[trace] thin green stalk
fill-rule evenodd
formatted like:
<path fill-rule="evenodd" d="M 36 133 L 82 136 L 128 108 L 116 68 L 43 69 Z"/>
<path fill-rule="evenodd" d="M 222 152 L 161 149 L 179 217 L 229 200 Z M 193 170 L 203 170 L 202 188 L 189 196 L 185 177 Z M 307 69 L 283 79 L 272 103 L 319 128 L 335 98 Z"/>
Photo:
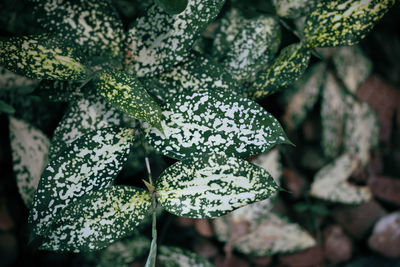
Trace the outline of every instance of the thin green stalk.
<path fill-rule="evenodd" d="M 145 267 L 155 267 L 156 262 L 157 250 L 157 239 L 156 218 L 157 220 L 156 211 L 157 204 L 156 199 L 156 194 L 154 190 L 150 165 L 148 157 L 146 155 L 145 160 L 146 166 L 148 174 L 148 182 L 144 181 L 151 195 L 152 199 L 152 240 L 150 248 L 150 252 L 147 259 Z"/>

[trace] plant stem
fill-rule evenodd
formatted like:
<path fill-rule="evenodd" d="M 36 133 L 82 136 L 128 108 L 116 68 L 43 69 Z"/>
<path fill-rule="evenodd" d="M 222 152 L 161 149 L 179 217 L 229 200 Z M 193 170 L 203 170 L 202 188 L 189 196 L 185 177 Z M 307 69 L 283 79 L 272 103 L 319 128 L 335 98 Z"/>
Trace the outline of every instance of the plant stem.
<path fill-rule="evenodd" d="M 156 192 L 155 194 L 152 178 L 151 169 L 149 159 L 146 155 L 145 160 L 145 162 L 148 174 L 148 184 L 145 185 L 148 187 L 152 200 L 152 240 L 150 248 L 150 252 L 147 259 L 145 267 L 155 267 L 156 262 L 157 248 L 157 239 L 156 218 L 157 220 L 156 211 L 157 204 L 156 199 Z"/>

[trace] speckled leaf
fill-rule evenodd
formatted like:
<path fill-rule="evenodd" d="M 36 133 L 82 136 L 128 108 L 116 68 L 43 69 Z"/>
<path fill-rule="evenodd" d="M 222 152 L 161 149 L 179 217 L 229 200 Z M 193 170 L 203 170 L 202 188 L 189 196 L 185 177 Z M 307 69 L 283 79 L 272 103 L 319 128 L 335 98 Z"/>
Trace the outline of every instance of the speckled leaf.
<path fill-rule="evenodd" d="M 98 260 L 97 267 L 108 267 L 113 266 L 124 267 L 128 267 L 137 259 L 145 254 L 149 250 L 150 246 L 150 241 L 147 237 L 139 235 L 135 235 L 135 236 L 118 241 L 114 243 L 102 251 L 100 255 Z"/>
<path fill-rule="evenodd" d="M 343 82 L 349 91 L 355 94 L 357 90 L 368 78 L 372 71 L 372 63 L 370 59 L 368 59 L 359 46 L 352 46 L 350 47 L 343 47 L 338 49 L 333 56 L 333 61 L 336 69 L 336 73 Z"/>
<path fill-rule="evenodd" d="M 65 0 L 34 0 L 37 4 L 35 7 L 34 12 L 39 24 L 49 31 L 55 33 L 62 38 L 68 39 L 80 46 L 88 52 L 89 56 L 98 56 L 115 58 L 122 57 L 122 48 L 124 37 L 124 31 L 122 23 L 111 1 L 107 0 L 77 0 L 73 1 Z"/>
<path fill-rule="evenodd" d="M 23 87 L 35 86 L 37 83 L 37 81 L 28 78 L 17 74 L 8 70 L 1 66 L 0 67 L 0 89 L 11 89 Z"/>
<path fill-rule="evenodd" d="M 294 82 L 304 73 L 308 65 L 310 57 L 310 51 L 304 47 L 301 43 L 297 43 L 288 46 L 283 49 L 273 63 L 267 69 L 258 76 L 256 80 L 249 89 L 249 95 L 253 97 L 258 98 L 266 96 L 292 84 Z"/>
<path fill-rule="evenodd" d="M 257 202 L 253 203 L 235 210 L 229 214 L 233 221 L 241 221 L 245 220 L 249 222 L 252 221 L 257 221 L 261 217 L 268 214 L 272 207 L 278 192 L 275 192 L 270 198 Z M 273 178 L 276 184 L 280 186 L 280 179 L 282 171 L 282 165 L 280 159 L 279 151 L 276 147 L 274 149 L 264 154 L 259 155 L 251 162 L 254 164 L 266 170 Z"/>
<path fill-rule="evenodd" d="M 98 93 L 114 106 L 128 115 L 134 118 L 141 119 L 148 122 L 155 127 L 160 128 L 161 114 L 161 109 L 146 91 L 141 83 L 133 75 L 129 75 L 122 71 L 102 71 L 99 75 L 98 79 L 94 82 Z"/>
<path fill-rule="evenodd" d="M 269 197 L 276 191 L 278 187 L 271 176 L 263 169 L 243 160 L 232 157 L 227 157 L 220 155 L 205 155 L 201 157 L 188 158 L 169 167 L 162 173 L 157 181 L 156 188 L 158 202 L 169 212 L 179 216 L 195 218 L 211 218 L 218 217 L 238 208 L 254 202 L 263 200 Z"/>
<path fill-rule="evenodd" d="M 242 82 L 253 79 L 260 70 L 264 69 L 271 60 L 279 47 L 281 36 L 280 26 L 278 22 L 274 17 L 268 16 L 263 16 L 250 20 L 246 20 L 242 28 L 238 33 L 232 43 L 231 47 L 222 63 L 227 70 L 234 78 L 240 82 Z"/>
<path fill-rule="evenodd" d="M 100 190 L 91 192 L 62 211 L 56 218 L 54 222 L 51 226 L 51 230 L 40 248 L 42 249 L 56 251 L 68 251 L 79 252 L 97 250 L 104 248 L 117 240 L 134 232 L 138 224 L 143 220 L 150 210 L 151 204 L 151 198 L 147 191 L 137 188 L 129 186 L 114 186 Z"/>
<path fill-rule="evenodd" d="M 122 115 L 102 99 L 95 97 L 91 97 L 89 98 L 83 98 L 71 102 L 62 119 L 55 130 L 51 141 L 50 154 L 50 159 L 57 157 L 58 153 L 78 138 L 93 131 L 109 127 L 121 125 Z"/>
<path fill-rule="evenodd" d="M 39 185 L 34 198 L 33 207 L 30 212 L 29 221 L 32 224 L 34 233 L 38 235 L 43 235 L 56 215 L 68 205 L 74 202 L 89 192 L 109 186 L 123 166 L 126 160 L 134 130 L 121 128 L 105 128 L 85 135 L 77 139 L 72 143 L 47 165 L 40 180 Z"/>
<path fill-rule="evenodd" d="M 163 114 L 165 118 L 162 122 L 163 133 L 147 124 L 143 124 L 146 134 L 146 139 L 158 150 L 168 156 L 179 159 L 205 153 L 223 153 L 229 156 L 246 157 L 267 151 L 275 145 L 280 144 L 290 143 L 277 120 L 260 106 L 249 99 L 224 92 L 212 92 L 204 91 L 188 95 L 182 94 L 167 102 Z"/>
<path fill-rule="evenodd" d="M 195 92 L 207 89 L 211 91 L 229 91 L 240 92 L 239 86 L 232 77 L 220 64 L 209 58 L 197 53 L 191 53 L 186 62 L 176 65 L 170 70 L 156 77 L 141 79 L 145 87 L 162 102 L 177 95 L 185 92 L 188 93 Z"/>
<path fill-rule="evenodd" d="M 157 5 L 151 7 L 148 11 L 146 15 L 138 19 L 128 33 L 128 48 L 131 62 L 130 70 L 139 77 L 157 75 L 167 70 L 171 67 L 182 61 L 186 58 L 194 43 L 209 23 L 215 19 L 220 9 L 224 3 L 224 0 L 189 0 L 186 9 L 181 13 L 177 15 L 170 15 L 164 11 Z"/>
<path fill-rule="evenodd" d="M 164 10 L 171 15 L 178 14 L 184 11 L 187 6 L 188 2 L 188 0 L 155 0 L 155 3 L 160 6 Z"/>
<path fill-rule="evenodd" d="M 9 117 L 9 125 L 13 166 L 14 173 L 16 177 L 18 189 L 23 200 L 27 207 L 30 207 L 43 170 L 46 164 L 48 151 L 50 144 L 48 137 L 44 135 L 41 131 L 33 127 L 29 124 L 13 117 Z"/>
<path fill-rule="evenodd" d="M 222 59 L 231 48 L 233 42 L 236 37 L 243 28 L 246 21 L 245 17 L 244 17 L 239 9 L 231 8 L 220 21 L 214 40 L 213 39 L 212 55 L 218 59 Z"/>
<path fill-rule="evenodd" d="M 86 79 L 86 71 L 85 67 L 82 63 L 83 59 L 77 48 L 70 45 L 61 38 L 45 34 L 41 35 L 18 37 L 14 37 L 0 40 L 0 65 L 18 74 L 34 79 L 72 80 Z"/>
<path fill-rule="evenodd" d="M 322 86 L 323 87 L 326 77 L 326 66 L 323 62 L 315 64 L 302 78 L 300 78 L 294 85 L 296 92 L 292 94 L 287 105 L 283 119 L 288 129 L 292 130 L 302 123 L 306 117 L 308 113 L 313 107 L 317 101 L 319 97 Z"/>
<path fill-rule="evenodd" d="M 311 194 L 312 196 L 326 200 L 348 204 L 358 204 L 369 201 L 372 197 L 370 189 L 366 186 L 357 186 L 348 182 L 348 179 L 358 166 L 357 162 L 357 158 L 350 156 L 350 154 L 344 154 L 320 170 L 315 176 L 311 188 Z"/>
<path fill-rule="evenodd" d="M 322 126 L 322 137 L 321 141 L 322 145 L 322 149 L 325 156 L 332 159 L 338 155 L 340 151 L 343 138 L 343 134 L 346 106 L 344 95 L 342 89 L 335 78 L 332 73 L 328 72 L 322 94 L 321 112 Z"/>
<path fill-rule="evenodd" d="M 161 246 L 159 250 L 158 259 L 160 266 L 165 267 L 213 267 L 214 265 L 205 258 L 195 253 L 188 250 L 170 246 Z"/>
<path fill-rule="evenodd" d="M 348 95 L 347 100 L 347 113 L 348 113 L 345 124 L 344 139 L 344 144 L 345 150 L 356 157 L 360 162 L 362 166 L 366 166 L 368 164 L 370 157 L 370 150 L 376 147 L 379 142 L 379 122 L 373 111 L 368 105 L 367 103 L 359 102 Z"/>
<path fill-rule="evenodd" d="M 357 43 L 367 35 L 367 34 L 384 15 L 395 2 L 395 0 L 338 0 L 336 1 L 320 1 L 312 12 L 308 16 L 306 22 L 306 26 L 304 30 L 304 35 L 309 46 L 318 47 L 331 47 L 348 45 L 352 45 Z"/>
<path fill-rule="evenodd" d="M 272 0 L 272 2 L 276 10 L 277 15 L 281 17 L 294 19 L 306 15 L 312 11 L 315 7 L 318 2 L 319 1 L 313 0 Z"/>
<path fill-rule="evenodd" d="M 68 102 L 75 101 L 80 98 L 84 97 L 82 90 L 79 90 L 80 85 L 81 87 L 82 82 L 74 81 L 69 81 L 47 80 L 42 80 L 39 84 L 35 90 L 35 95 L 39 95 L 42 99 L 46 99 L 50 101 L 57 102 Z"/>

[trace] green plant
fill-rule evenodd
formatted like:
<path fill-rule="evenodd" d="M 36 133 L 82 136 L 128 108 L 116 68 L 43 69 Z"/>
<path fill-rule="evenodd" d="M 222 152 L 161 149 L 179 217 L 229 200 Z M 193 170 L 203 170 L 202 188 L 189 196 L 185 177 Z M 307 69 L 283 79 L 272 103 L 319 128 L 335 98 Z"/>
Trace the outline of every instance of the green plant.
<path fill-rule="evenodd" d="M 224 0 L 157 1 L 126 32 L 111 1 L 33 1 L 38 22 L 47 32 L 42 34 L 1 39 L 0 62 L 17 79 L 16 73 L 41 82 L 34 91 L 54 101 L 68 101 L 70 105 L 54 133 L 51 143 L 40 132 L 24 122 L 11 118 L 10 123 L 12 138 L 21 193 L 31 210 L 29 219 L 33 235 L 44 238 L 41 248 L 60 251 L 90 251 L 100 249 L 133 232 L 148 214 L 152 213 L 153 233 L 148 265 L 154 267 L 156 255 L 156 208 L 159 204 L 167 211 L 176 215 L 194 218 L 216 218 L 245 205 L 270 198 L 280 188 L 267 171 L 244 160 L 250 156 L 265 153 L 277 144 L 291 144 L 278 121 L 254 101 L 292 85 L 305 72 L 312 54 L 321 57 L 316 48 L 357 44 L 394 3 L 394 1 L 335 1 L 316 3 L 312 1 L 273 1 L 277 14 L 268 14 L 263 10 L 257 10 L 256 14 L 242 14 L 239 9 L 231 8 L 221 22 L 213 37 L 213 59 L 203 50 L 201 34 L 216 17 L 224 4 Z M 138 143 L 144 147 L 144 140 L 162 154 L 180 161 L 168 167 L 156 180 L 152 177 L 148 150 L 144 158 L 149 177 L 144 182 L 147 189 L 112 184 L 127 160 L 131 147 Z M 36 166 L 24 162 L 24 158 L 31 156 L 18 141 L 21 134 L 32 136 L 34 151 L 38 151 Z M 280 45 L 281 33 L 280 24 L 288 28 L 299 37 L 299 42 L 284 47 L 274 59 Z M 285 20 L 297 18 L 306 15 L 304 25 L 295 30 Z M 269 214 L 272 225 L 284 225 L 286 221 Z M 3 112 L 12 113 L 13 109 L 3 101 L 0 106 Z M 317 77 L 322 76 L 324 71 L 315 66 Z M 315 242 L 304 234 L 308 246 Z M 48 162 L 41 174 L 43 163 Z M 232 5 L 240 5 L 233 0 Z"/>

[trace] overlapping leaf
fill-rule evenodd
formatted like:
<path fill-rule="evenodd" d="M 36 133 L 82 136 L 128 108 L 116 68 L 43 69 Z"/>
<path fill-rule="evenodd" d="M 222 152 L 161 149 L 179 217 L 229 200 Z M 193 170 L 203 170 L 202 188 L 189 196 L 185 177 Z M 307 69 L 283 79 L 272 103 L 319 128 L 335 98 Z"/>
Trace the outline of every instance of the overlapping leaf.
<path fill-rule="evenodd" d="M 161 7 L 168 13 L 172 15 L 177 14 L 178 14 L 184 11 L 187 6 L 188 2 L 188 0 L 155 0 L 155 3 Z"/>
<path fill-rule="evenodd" d="M 109 245 L 115 241 L 134 232 L 138 224 L 142 221 L 149 211 L 151 206 L 151 198 L 147 191 L 137 188 L 129 186 L 114 186 L 97 191 L 94 191 L 88 194 L 78 201 L 69 206 L 58 215 L 51 227 L 51 231 L 46 237 L 41 249 L 57 251 L 70 251 L 77 252 L 97 250 L 101 249 Z"/>
<path fill-rule="evenodd" d="M 305 71 L 308 65 L 310 57 L 310 51 L 300 43 L 296 43 L 288 46 L 283 49 L 273 63 L 264 71 L 258 76 L 256 80 L 249 89 L 249 95 L 256 98 L 259 98 L 275 92 L 282 88 L 288 86 L 297 80 Z"/>
<path fill-rule="evenodd" d="M 300 125 L 306 117 L 309 111 L 312 109 L 319 97 L 321 89 L 324 84 L 326 76 L 326 65 L 323 63 L 317 63 L 300 79 L 294 84 L 294 87 L 297 91 L 293 94 L 292 94 L 287 105 L 285 113 L 283 117 L 286 124 L 289 129 L 293 129 Z"/>
<path fill-rule="evenodd" d="M 202 267 L 213 267 L 214 265 L 205 258 L 199 255 L 188 250 L 170 246 L 161 246 L 159 250 L 158 259 L 159 263 L 164 267 L 177 267 L 181 266 Z"/>
<path fill-rule="evenodd" d="M 80 80 L 86 78 L 86 70 L 83 64 L 83 58 L 78 48 L 73 46 L 59 37 L 44 34 L 40 35 L 19 37 L 13 37 L 6 39 L 0 40 L 0 65 L 18 74 L 34 79 L 72 80 Z"/>
<path fill-rule="evenodd" d="M 107 56 L 113 58 L 122 57 L 122 48 L 124 37 L 124 30 L 120 19 L 111 1 L 107 0 L 98 1 L 96 0 L 77 0 L 73 1 L 65 0 L 34 0 L 37 4 L 34 10 L 35 15 L 40 25 L 50 32 L 55 32 L 59 37 L 68 39 L 80 46 L 88 52 L 89 56 Z"/>
<path fill-rule="evenodd" d="M 48 80 L 42 80 L 39 84 L 35 90 L 35 94 L 41 97 L 50 101 L 57 102 L 68 102 L 75 101 L 83 97 L 83 92 L 79 88 L 83 82 L 74 81 L 70 81 Z"/>
<path fill-rule="evenodd" d="M 186 9 L 181 13 L 177 15 L 170 15 L 164 11 L 158 6 L 152 6 L 148 11 L 146 15 L 138 19 L 128 33 L 128 42 L 129 46 L 131 63 L 130 68 L 132 72 L 139 77 L 157 75 L 167 70 L 174 65 L 184 60 L 188 55 L 194 43 L 201 33 L 212 20 L 214 20 L 223 4 L 225 0 L 189 0 Z"/>
<path fill-rule="evenodd" d="M 345 122 L 346 108 L 345 97 L 343 93 L 342 89 L 335 78 L 332 73 L 328 73 L 323 90 L 322 97 L 321 111 L 322 127 L 322 149 L 325 155 L 329 158 L 333 158 L 339 154 L 343 138 L 344 120 Z"/>
<path fill-rule="evenodd" d="M 155 127 L 160 128 L 161 114 L 161 109 L 153 99 L 148 94 L 140 82 L 133 76 L 129 75 L 122 71 L 104 71 L 99 74 L 98 79 L 94 82 L 98 93 L 114 106 L 128 115 L 134 118 L 145 120 Z"/>
<path fill-rule="evenodd" d="M 246 20 L 243 26 L 238 33 L 232 43 L 231 47 L 222 63 L 229 73 L 237 80 L 241 82 L 255 78 L 256 74 L 261 70 L 269 63 L 279 47 L 281 34 L 279 23 L 274 17 L 263 16 L 250 20 Z"/>
<path fill-rule="evenodd" d="M 272 2 L 276 10 L 277 15 L 281 17 L 295 19 L 300 17 L 306 15 L 311 12 L 318 2 L 319 1 L 311 0 L 272 0 Z"/>
<path fill-rule="evenodd" d="M 77 139 L 72 143 L 47 165 L 42 175 L 34 198 L 33 207 L 30 212 L 29 221 L 32 224 L 34 233 L 38 235 L 43 235 L 56 215 L 68 205 L 74 202 L 89 192 L 109 186 L 124 164 L 128 154 L 133 133 L 132 129 L 116 128 L 105 128 L 85 135 Z"/>
<path fill-rule="evenodd" d="M 13 89 L 17 88 L 34 86 L 36 85 L 37 81 L 28 78 L 17 74 L 8 70 L 1 66 L 0 67 L 0 89 Z"/>
<path fill-rule="evenodd" d="M 21 196 L 27 207 L 30 207 L 43 170 L 47 162 L 47 156 L 50 144 L 48 137 L 44 135 L 41 131 L 33 127 L 29 124 L 13 117 L 9 117 L 9 124 L 11 145 L 13 162 L 13 169 L 16 177 L 18 189 Z"/>
<path fill-rule="evenodd" d="M 256 103 L 246 98 L 237 96 L 231 93 L 202 91 L 190 95 L 182 94 L 173 99 L 167 101 L 163 114 L 165 118 L 162 122 L 163 133 L 147 124 L 143 124 L 147 140 L 158 150 L 168 156 L 179 159 L 205 153 L 223 153 L 229 156 L 245 157 L 267 151 L 275 145 L 279 144 L 290 143 L 277 120 Z"/>
<path fill-rule="evenodd" d="M 349 153 L 345 153 L 334 161 L 323 168 L 315 175 L 310 192 L 312 196 L 326 200 L 348 204 L 358 204 L 369 201 L 372 196 L 370 189 L 365 186 L 357 186 L 348 182 L 348 179 L 358 166 L 356 157 L 352 157 Z"/>
<path fill-rule="evenodd" d="M 155 77 L 142 79 L 144 85 L 153 95 L 157 96 L 159 100 L 164 102 L 168 99 L 185 92 L 190 93 L 207 89 L 211 91 L 228 91 L 240 92 L 238 85 L 227 71 L 215 61 L 200 54 L 192 52 L 186 62 L 177 65 L 167 72 Z"/>
<path fill-rule="evenodd" d="M 83 98 L 71 102 L 61 121 L 58 125 L 54 132 L 53 137 L 51 142 L 52 144 L 50 148 L 50 158 L 53 159 L 57 156 L 59 152 L 78 138 L 93 131 L 109 127 L 121 125 L 122 117 L 121 113 L 120 113 L 103 100 L 96 97 L 91 97 L 89 98 Z"/>
<path fill-rule="evenodd" d="M 306 26 L 304 30 L 304 35 L 309 46 L 318 47 L 332 47 L 337 46 L 352 45 L 357 43 L 367 35 L 367 34 L 384 15 L 396 1 L 394 0 L 339 0 L 337 1 L 320 1 L 312 12 L 308 16 L 306 22 Z"/>
<path fill-rule="evenodd" d="M 277 190 L 277 186 L 273 179 L 265 170 L 243 160 L 232 157 L 227 157 L 220 155 L 205 155 L 201 157 L 188 158 L 171 166 L 162 173 L 156 184 L 157 198 L 159 203 L 169 212 L 179 216 L 195 218 L 212 218 L 221 216 L 244 205 L 263 200 L 269 197 Z"/>
<path fill-rule="evenodd" d="M 348 90 L 353 93 L 356 93 L 356 91 L 368 78 L 372 71 L 372 63 L 370 59 L 368 59 L 359 46 L 353 46 L 349 47 L 342 47 L 337 50 L 333 56 L 333 61 L 336 69 L 336 73 L 343 82 Z"/>

